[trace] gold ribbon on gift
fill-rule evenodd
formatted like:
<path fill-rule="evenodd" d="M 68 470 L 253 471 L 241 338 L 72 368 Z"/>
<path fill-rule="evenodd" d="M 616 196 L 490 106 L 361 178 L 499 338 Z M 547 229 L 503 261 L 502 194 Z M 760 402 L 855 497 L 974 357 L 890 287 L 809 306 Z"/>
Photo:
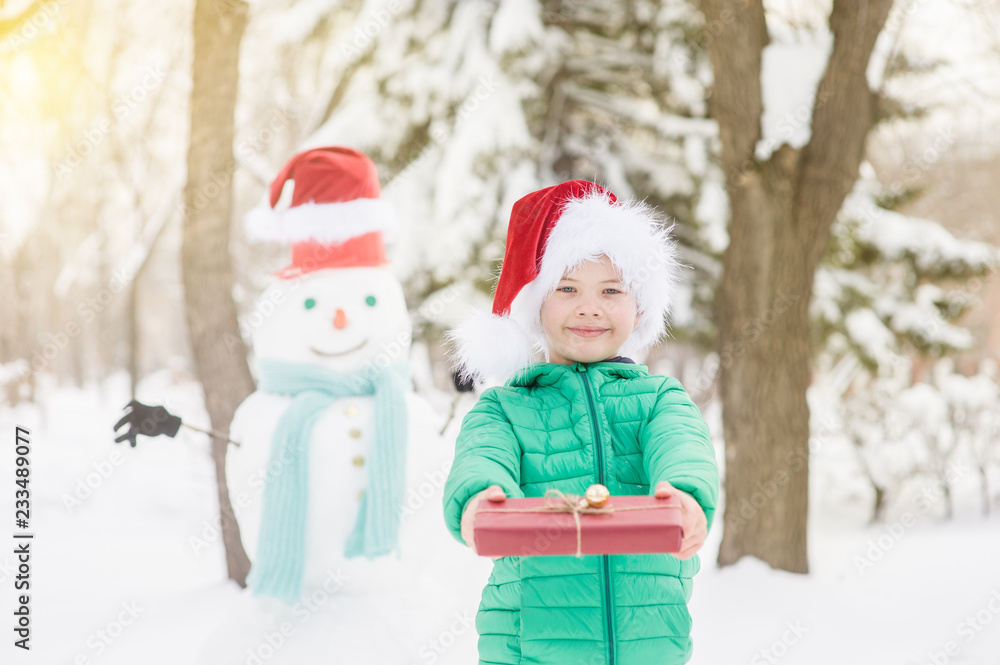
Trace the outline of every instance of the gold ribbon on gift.
<path fill-rule="evenodd" d="M 678 508 L 674 505 L 629 506 L 616 508 L 610 505 L 600 508 L 592 506 L 585 497 L 564 493 L 556 489 L 547 489 L 544 496 L 545 505 L 535 508 L 519 509 L 509 508 L 511 509 L 492 508 L 476 510 L 477 512 L 512 513 L 569 513 L 573 515 L 576 528 L 577 544 L 577 550 L 575 556 L 582 557 L 582 531 L 580 519 L 581 514 L 610 514 L 616 512 L 635 510 L 644 510 L 670 508 Z"/>

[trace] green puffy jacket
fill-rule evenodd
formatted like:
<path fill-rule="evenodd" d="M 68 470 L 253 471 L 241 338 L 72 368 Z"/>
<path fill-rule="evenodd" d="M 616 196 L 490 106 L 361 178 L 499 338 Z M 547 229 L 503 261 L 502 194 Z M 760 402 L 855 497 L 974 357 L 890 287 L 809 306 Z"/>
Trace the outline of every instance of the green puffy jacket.
<path fill-rule="evenodd" d="M 510 497 L 540 497 L 550 488 L 581 495 L 592 483 L 604 483 L 613 495 L 649 495 L 658 481 L 666 480 L 694 497 L 703 508 L 711 528 L 718 496 L 719 474 L 707 426 L 698 409 L 675 378 L 650 375 L 644 365 L 602 362 L 567 365 L 538 362 L 505 386 L 488 389 L 464 419 L 457 441 L 454 461 L 444 491 L 445 518 L 450 531 L 461 543 L 460 518 L 469 498 L 495 483 Z M 477 619 L 480 664 L 667 665 L 686 663 L 691 656 L 691 620 L 687 607 L 699 562 L 697 556 L 682 561 L 669 554 L 499 557 L 483 593 Z"/>

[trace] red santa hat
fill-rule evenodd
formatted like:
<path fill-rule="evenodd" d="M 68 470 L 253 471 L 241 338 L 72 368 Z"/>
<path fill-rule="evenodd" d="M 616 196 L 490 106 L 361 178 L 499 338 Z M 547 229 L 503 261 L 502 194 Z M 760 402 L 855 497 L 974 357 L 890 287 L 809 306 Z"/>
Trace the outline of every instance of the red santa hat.
<path fill-rule="evenodd" d="M 387 263 L 383 235 L 395 229 L 395 217 L 391 203 L 380 198 L 380 187 L 375 164 L 364 153 L 345 147 L 321 147 L 299 153 L 292 157 L 271 183 L 269 194 L 269 206 L 256 208 L 247 216 L 247 233 L 252 238 L 292 243 L 292 264 L 276 273 L 286 280 L 318 269 L 360 266 L 379 266 Z M 276 208 L 288 181 L 294 183 L 290 206 L 282 209 Z"/>
<path fill-rule="evenodd" d="M 555 290 L 565 273 L 606 254 L 618 271 L 626 290 L 634 294 L 641 320 L 621 350 L 624 355 L 634 355 L 657 343 L 664 335 L 681 268 L 670 232 L 654 209 L 640 202 L 620 202 L 612 193 L 591 182 L 574 180 L 533 192 L 514 203 L 509 224 L 505 254 L 494 298 L 492 313 L 480 312 L 445 336 L 452 342 L 460 378 L 467 380 L 492 380 L 506 382 L 532 362 L 537 353 L 546 353 L 547 347 L 539 313 L 544 300 Z"/>

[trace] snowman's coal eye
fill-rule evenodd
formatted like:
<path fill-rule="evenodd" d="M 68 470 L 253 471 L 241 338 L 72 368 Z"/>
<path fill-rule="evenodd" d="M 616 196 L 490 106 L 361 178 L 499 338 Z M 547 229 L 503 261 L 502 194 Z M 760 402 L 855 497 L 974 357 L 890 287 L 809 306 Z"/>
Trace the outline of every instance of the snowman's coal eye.
<path fill-rule="evenodd" d="M 314 308 L 316 304 L 315 300 L 311 298 L 307 298 L 304 302 L 304 307 L 308 310 Z"/>
<path fill-rule="evenodd" d="M 365 301 L 368 306 L 374 307 L 376 303 L 377 302 L 375 297 L 371 295 L 368 295 Z"/>

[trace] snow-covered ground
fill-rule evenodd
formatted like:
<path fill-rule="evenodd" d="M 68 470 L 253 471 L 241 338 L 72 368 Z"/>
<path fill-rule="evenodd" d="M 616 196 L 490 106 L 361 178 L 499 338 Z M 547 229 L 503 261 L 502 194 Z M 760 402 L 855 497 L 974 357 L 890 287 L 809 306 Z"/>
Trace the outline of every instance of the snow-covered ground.
<path fill-rule="evenodd" d="M 53 665 L 195 663 L 399 663 L 477 663 L 473 618 L 491 561 L 476 558 L 444 531 L 440 497 L 459 413 L 444 437 L 436 436 L 448 407 L 448 396 L 434 395 L 414 415 L 428 436 L 412 443 L 412 515 L 407 519 L 403 539 L 408 550 L 393 572 L 366 594 L 339 578 L 302 605 L 286 609 L 261 603 L 226 579 L 222 545 L 217 535 L 214 473 L 204 438 L 183 429 L 176 439 L 141 439 L 137 449 L 114 443 L 111 429 L 128 399 L 123 376 L 89 390 L 42 390 L 44 407 L 25 405 L 0 411 L 0 429 L 8 443 L 0 457 L 0 512 L 10 523 L 0 550 L 0 615 L 7 617 L 0 662 Z M 1000 516 L 981 517 L 972 495 L 957 494 L 956 519 L 942 522 L 930 511 L 896 509 L 886 525 L 868 527 L 864 503 L 836 490 L 841 484 L 832 445 L 814 471 L 810 542 L 811 575 L 803 576 L 776 571 L 751 558 L 720 571 L 714 562 L 722 532 L 715 530 L 706 545 L 692 603 L 696 665 L 749 663 L 915 665 L 950 663 L 993 665 L 1000 663 Z M 31 653 L 14 648 L 14 425 L 31 430 Z M 163 403 L 195 424 L 206 424 L 196 385 L 161 372 L 142 383 L 138 398 Z"/>

